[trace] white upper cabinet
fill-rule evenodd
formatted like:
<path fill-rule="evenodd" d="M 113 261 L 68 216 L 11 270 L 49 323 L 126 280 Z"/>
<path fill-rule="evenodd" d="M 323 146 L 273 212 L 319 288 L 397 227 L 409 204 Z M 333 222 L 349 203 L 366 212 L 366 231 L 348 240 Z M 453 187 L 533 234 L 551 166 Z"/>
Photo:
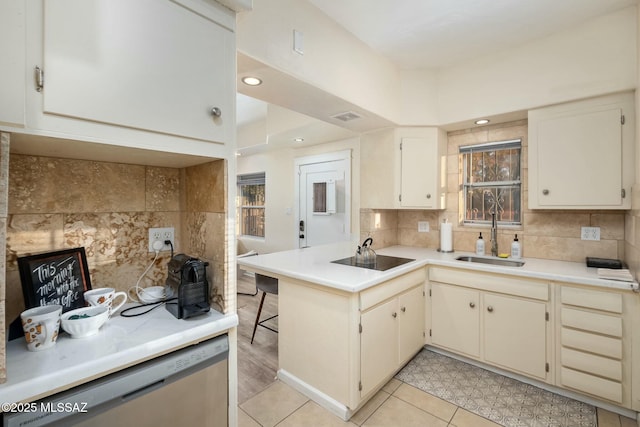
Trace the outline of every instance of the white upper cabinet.
<path fill-rule="evenodd" d="M 447 140 L 446 131 L 433 127 L 425 128 L 399 128 L 392 131 L 386 130 L 362 136 L 361 150 L 361 208 L 371 208 L 444 209 L 446 205 L 446 160 Z"/>
<path fill-rule="evenodd" d="M 205 142 L 225 144 L 234 140 L 235 118 L 235 14 L 212 0 L 135 0 L 54 0 L 27 2 L 24 7 L 25 19 L 26 33 L 22 49 L 26 51 L 24 71 L 25 114 L 23 122 L 15 124 L 31 133 L 150 148 L 203 153 L 193 148 Z M 6 121 L 0 116 L 0 123 L 16 123 L 15 116 Z M 16 33 L 16 28 L 0 30 L 6 34 Z"/>
<path fill-rule="evenodd" d="M 446 151 L 446 136 L 438 135 L 445 132 L 437 129 L 432 129 L 432 134 L 424 137 L 407 137 L 401 138 L 400 146 L 401 156 L 400 179 L 400 192 L 399 201 L 401 207 L 412 208 L 445 209 L 446 193 L 444 167 L 442 160 Z"/>
<path fill-rule="evenodd" d="M 529 209 L 629 209 L 631 204 L 631 187 L 634 177 L 634 101 L 632 93 L 597 98 L 529 111 Z"/>

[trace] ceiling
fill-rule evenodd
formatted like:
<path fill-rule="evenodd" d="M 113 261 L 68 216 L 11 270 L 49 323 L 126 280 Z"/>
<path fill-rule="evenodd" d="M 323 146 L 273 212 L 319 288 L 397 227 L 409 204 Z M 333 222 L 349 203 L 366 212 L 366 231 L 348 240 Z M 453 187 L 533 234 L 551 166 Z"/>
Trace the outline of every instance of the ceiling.
<path fill-rule="evenodd" d="M 375 0 L 307 0 L 374 50 L 402 68 L 435 68 L 452 65 L 468 59 L 519 45 L 554 33 L 587 20 L 638 3 L 636 0 Z"/>
<path fill-rule="evenodd" d="M 470 59 L 520 45 L 552 34 L 590 19 L 636 4 L 638 0 L 345 0 L 307 0 L 375 51 L 403 69 L 430 69 L 451 66 Z M 296 145 L 291 141 L 291 135 L 314 131 L 314 135 L 307 140 L 317 143 L 328 142 L 341 133 L 335 131 L 336 125 L 357 134 L 385 122 L 378 117 L 371 117 L 369 122 L 358 120 L 348 123 L 329 123 L 318 120 L 319 126 L 306 125 L 306 129 L 291 129 L 286 133 L 268 135 L 251 148 L 252 153 L 261 147 L 272 149 Z M 286 91 L 273 86 L 272 93 L 263 93 L 258 97 L 310 116 L 312 111 L 304 111 L 313 103 L 313 113 L 320 108 L 324 113 L 315 117 L 330 117 L 330 111 L 358 111 L 354 105 L 335 105 L 339 100 L 335 97 L 329 99 L 315 88 L 299 88 L 295 93 L 307 94 L 301 102 L 278 102 Z M 258 120 L 265 120 L 269 104 L 239 94 L 237 118 L 239 127 Z M 278 73 L 262 64 L 254 64 L 252 59 L 238 55 L 238 74 L 258 69 L 271 74 Z M 280 143 L 267 148 L 268 141 Z M 269 87 L 262 85 L 259 90 L 268 91 Z M 286 86 L 302 83 L 287 81 Z M 280 76 L 268 76 L 275 81 Z"/>

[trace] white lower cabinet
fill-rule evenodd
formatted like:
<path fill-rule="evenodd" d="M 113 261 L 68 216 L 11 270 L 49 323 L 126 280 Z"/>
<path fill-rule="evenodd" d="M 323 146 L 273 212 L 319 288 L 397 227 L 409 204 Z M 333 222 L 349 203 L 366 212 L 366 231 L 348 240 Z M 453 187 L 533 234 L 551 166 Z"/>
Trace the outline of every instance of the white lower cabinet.
<path fill-rule="evenodd" d="M 558 373 L 558 382 L 561 386 L 582 392 L 627 407 L 630 402 L 631 370 L 629 364 L 629 345 L 625 345 L 625 331 L 629 329 L 625 324 L 623 308 L 623 294 L 615 292 L 594 290 L 571 286 L 563 286 L 559 288 L 560 311 L 559 340 L 559 363 L 561 367 Z"/>
<path fill-rule="evenodd" d="M 365 396 L 375 389 L 391 376 L 423 347 L 425 342 L 424 318 L 425 314 L 425 304 L 424 283 L 420 285 L 361 313 L 361 382 L 361 395 Z"/>
<path fill-rule="evenodd" d="M 431 326 L 432 324 L 431 335 L 432 344 L 473 357 L 480 357 L 480 292 L 476 290 L 434 282 L 431 285 Z"/>
<path fill-rule="evenodd" d="M 425 295 L 426 269 L 422 267 L 359 292 L 350 292 L 317 285 L 287 277 L 279 277 L 279 293 L 278 298 L 279 322 L 278 350 L 280 378 L 291 378 L 296 385 L 303 384 L 324 402 L 331 402 L 331 410 L 348 418 L 349 413 L 360 407 L 391 379 L 425 344 Z"/>
<path fill-rule="evenodd" d="M 546 361 L 547 353 L 547 306 L 545 302 L 528 300 L 520 298 L 493 294 L 483 294 L 483 316 L 484 358 L 487 362 L 541 379 L 546 379 L 547 365 Z"/>
<path fill-rule="evenodd" d="M 361 347 L 361 395 L 365 395 L 371 391 L 393 371 L 398 363 L 398 357 L 397 345 L 393 344 L 398 341 L 397 320 L 393 316 L 397 316 L 397 300 L 394 299 L 363 313 L 361 317 L 362 330 L 360 343 Z"/>
<path fill-rule="evenodd" d="M 431 344 L 489 364 L 544 381 L 548 380 L 550 336 L 548 317 L 550 301 L 548 283 L 506 276 L 467 272 L 440 268 L 430 268 L 431 315 Z"/>
<path fill-rule="evenodd" d="M 640 369 L 633 370 L 632 354 L 640 354 L 640 341 L 635 325 L 640 324 L 640 298 L 636 292 L 545 281 L 521 276 L 436 266 L 418 269 L 359 292 L 351 292 L 329 288 L 290 278 L 280 277 L 279 306 L 279 378 L 288 378 L 298 386 L 302 384 L 335 412 L 345 418 L 361 407 L 426 344 L 507 371 L 628 409 L 640 411 Z"/>

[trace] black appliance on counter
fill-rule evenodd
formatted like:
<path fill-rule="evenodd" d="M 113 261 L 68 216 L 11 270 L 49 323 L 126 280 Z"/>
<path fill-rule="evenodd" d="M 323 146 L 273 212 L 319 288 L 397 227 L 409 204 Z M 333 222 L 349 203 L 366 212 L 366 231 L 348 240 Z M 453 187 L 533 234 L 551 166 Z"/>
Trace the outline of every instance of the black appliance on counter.
<path fill-rule="evenodd" d="M 173 256 L 168 265 L 168 276 L 165 285 L 165 294 L 167 297 L 174 296 L 165 303 L 166 309 L 178 319 L 183 319 L 195 316 L 209 312 L 210 308 L 209 297 L 209 285 L 206 276 L 206 268 L 209 264 L 196 258 L 183 254 L 178 254 Z"/>

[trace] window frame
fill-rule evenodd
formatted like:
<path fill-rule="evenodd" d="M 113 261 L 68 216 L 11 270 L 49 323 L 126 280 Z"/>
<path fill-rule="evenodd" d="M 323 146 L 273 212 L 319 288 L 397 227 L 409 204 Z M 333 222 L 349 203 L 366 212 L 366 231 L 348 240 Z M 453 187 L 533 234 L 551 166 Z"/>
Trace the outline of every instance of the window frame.
<path fill-rule="evenodd" d="M 468 190 L 478 188 L 488 188 L 495 189 L 503 187 L 512 190 L 518 190 L 519 196 L 519 221 L 505 220 L 498 219 L 498 223 L 503 225 L 522 226 L 523 203 L 522 184 L 522 138 L 508 140 L 496 141 L 464 146 L 459 146 L 459 156 L 461 156 L 461 173 L 460 171 L 461 184 L 460 188 L 463 200 L 462 207 L 462 221 L 463 225 L 482 225 L 491 224 L 491 220 L 479 219 L 467 219 Z M 487 152 L 494 152 L 507 149 L 516 149 L 519 151 L 518 156 L 518 179 L 499 181 L 484 181 L 475 183 L 468 177 L 469 167 L 469 160 L 474 153 Z"/>
<path fill-rule="evenodd" d="M 264 239 L 266 232 L 266 172 L 259 172 L 257 173 L 241 174 L 237 176 L 237 220 L 238 226 L 237 233 L 239 237 L 247 237 L 259 239 Z M 262 214 L 257 216 L 262 217 L 262 235 L 258 234 L 248 234 L 247 231 L 253 231 L 251 230 L 245 230 L 243 213 L 247 210 L 262 210 Z M 264 198 L 261 205 L 244 205 L 240 202 L 244 199 L 243 194 L 243 187 L 248 186 L 255 186 L 260 185 L 264 186 Z"/>

